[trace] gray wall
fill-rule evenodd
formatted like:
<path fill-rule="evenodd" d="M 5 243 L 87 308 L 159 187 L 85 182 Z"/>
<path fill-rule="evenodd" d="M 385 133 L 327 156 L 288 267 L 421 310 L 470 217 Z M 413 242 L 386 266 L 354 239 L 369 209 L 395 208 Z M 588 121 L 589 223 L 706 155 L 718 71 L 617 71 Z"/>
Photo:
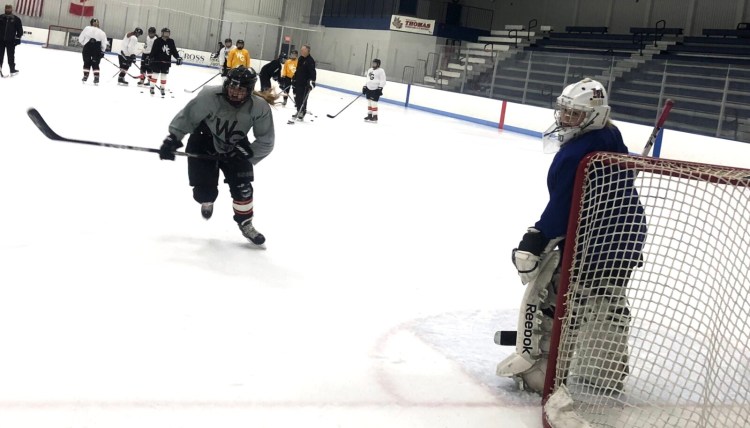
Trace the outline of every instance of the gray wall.
<path fill-rule="evenodd" d="M 112 38 L 119 39 L 137 26 L 146 29 L 152 25 L 158 29 L 169 27 L 178 47 L 214 51 L 218 42 L 231 33 L 233 38 L 244 38 L 251 51 L 268 53 L 277 50 L 281 30 L 271 24 L 283 24 L 304 27 L 319 25 L 324 0 L 128 0 L 124 2 L 112 0 L 94 1 L 94 16 L 100 20 L 102 29 Z M 44 28 L 54 25 L 82 28 L 88 24 L 90 18 L 74 16 L 67 11 L 71 0 L 45 0 L 41 17 L 20 16 L 26 26 Z M 257 23 L 269 23 L 264 26 Z M 248 25 L 249 21 L 256 25 Z"/>

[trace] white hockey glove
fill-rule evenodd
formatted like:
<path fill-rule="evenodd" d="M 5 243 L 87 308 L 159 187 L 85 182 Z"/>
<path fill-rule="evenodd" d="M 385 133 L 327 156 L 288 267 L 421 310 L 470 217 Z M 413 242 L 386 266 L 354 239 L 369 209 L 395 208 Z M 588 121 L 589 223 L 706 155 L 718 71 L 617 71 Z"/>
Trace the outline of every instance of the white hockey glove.
<path fill-rule="evenodd" d="M 532 227 L 527 230 L 520 243 L 518 248 L 514 249 L 512 253 L 512 259 L 521 280 L 522 284 L 526 285 L 539 274 L 541 261 L 543 256 L 548 253 L 560 242 L 561 238 L 550 240 L 543 235 L 540 231 Z"/>

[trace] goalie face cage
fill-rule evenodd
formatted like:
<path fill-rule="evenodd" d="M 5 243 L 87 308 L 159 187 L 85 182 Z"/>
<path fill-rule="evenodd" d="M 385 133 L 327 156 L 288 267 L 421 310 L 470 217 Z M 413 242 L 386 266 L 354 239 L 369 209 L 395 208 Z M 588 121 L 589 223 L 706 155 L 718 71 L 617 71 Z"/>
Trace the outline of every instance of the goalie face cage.
<path fill-rule="evenodd" d="M 84 47 L 79 43 L 78 38 L 82 30 L 79 28 L 67 27 L 55 25 L 50 25 L 48 29 L 48 34 L 46 43 L 41 46 L 45 48 L 50 48 L 81 52 Z"/>
<path fill-rule="evenodd" d="M 750 243 L 750 170 L 606 153 L 594 153 L 584 158 L 578 169 L 564 256 L 543 399 L 545 427 L 727 427 L 750 426 Z"/>

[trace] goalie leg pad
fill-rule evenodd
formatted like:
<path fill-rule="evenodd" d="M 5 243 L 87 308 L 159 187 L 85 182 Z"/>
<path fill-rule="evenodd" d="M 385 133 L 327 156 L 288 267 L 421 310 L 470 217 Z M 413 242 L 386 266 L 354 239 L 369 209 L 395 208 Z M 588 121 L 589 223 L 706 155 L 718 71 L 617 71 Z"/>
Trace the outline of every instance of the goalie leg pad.
<path fill-rule="evenodd" d="M 590 296 L 586 298 L 580 323 L 576 338 L 574 342 L 576 355 L 573 366 L 573 372 L 579 376 L 582 381 L 597 388 L 618 391 L 622 391 L 624 381 L 629 372 L 628 359 L 628 343 L 630 316 L 624 286 L 606 286 L 607 294 Z"/>
<path fill-rule="evenodd" d="M 499 363 L 496 369 L 496 375 L 514 378 L 521 389 L 538 392 L 542 391 L 544 384 L 556 296 L 556 273 L 560 260 L 560 252 L 556 250 L 545 254 L 540 262 L 539 274 L 528 284 L 520 307 L 518 322 L 518 331 L 516 343 L 516 352 Z"/>

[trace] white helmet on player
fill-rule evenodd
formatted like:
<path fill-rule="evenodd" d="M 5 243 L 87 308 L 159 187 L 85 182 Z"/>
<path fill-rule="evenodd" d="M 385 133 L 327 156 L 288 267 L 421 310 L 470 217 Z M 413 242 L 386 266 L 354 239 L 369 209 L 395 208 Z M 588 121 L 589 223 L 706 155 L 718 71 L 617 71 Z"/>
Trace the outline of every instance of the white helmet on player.
<path fill-rule="evenodd" d="M 555 122 L 543 135 L 544 153 L 556 153 L 561 146 L 576 137 L 586 132 L 603 128 L 607 124 L 610 114 L 610 108 L 608 104 L 608 96 L 603 84 L 588 77 L 576 83 L 567 86 L 557 100 L 555 111 Z"/>

